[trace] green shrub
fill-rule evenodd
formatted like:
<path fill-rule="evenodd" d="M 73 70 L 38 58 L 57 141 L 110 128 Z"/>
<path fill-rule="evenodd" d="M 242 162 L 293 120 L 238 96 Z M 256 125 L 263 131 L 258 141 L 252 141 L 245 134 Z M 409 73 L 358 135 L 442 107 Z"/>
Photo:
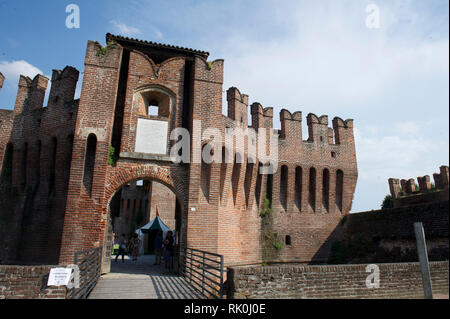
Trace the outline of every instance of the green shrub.
<path fill-rule="evenodd" d="M 344 215 L 341 219 L 339 223 L 340 226 L 343 226 L 345 223 L 347 219 L 348 215 Z"/>
<path fill-rule="evenodd" d="M 273 245 L 278 252 L 280 252 L 281 251 L 283 247 L 283 243 L 278 240 L 275 240 L 274 244 Z"/>
<path fill-rule="evenodd" d="M 108 161 L 108 165 L 113 166 L 115 166 L 117 161 L 117 156 L 115 150 L 116 149 L 112 146 L 110 146 L 109 149 Z"/>
<path fill-rule="evenodd" d="M 386 195 L 381 205 L 381 208 L 384 209 L 393 208 L 394 204 L 393 206 L 393 199 L 391 195 Z"/>
<path fill-rule="evenodd" d="M 108 50 L 112 49 L 117 48 L 117 43 L 114 41 L 110 41 L 106 46 L 98 49 L 97 52 L 97 56 L 105 56 L 108 51 Z"/>
<path fill-rule="evenodd" d="M 260 213 L 260 217 L 264 218 L 269 216 L 272 212 L 270 200 L 267 198 L 264 199 L 263 207 Z"/>
<path fill-rule="evenodd" d="M 328 263 L 333 264 L 340 264 L 345 263 L 348 256 L 348 250 L 347 245 L 343 242 L 337 241 L 332 244 L 330 255 L 328 261 Z"/>

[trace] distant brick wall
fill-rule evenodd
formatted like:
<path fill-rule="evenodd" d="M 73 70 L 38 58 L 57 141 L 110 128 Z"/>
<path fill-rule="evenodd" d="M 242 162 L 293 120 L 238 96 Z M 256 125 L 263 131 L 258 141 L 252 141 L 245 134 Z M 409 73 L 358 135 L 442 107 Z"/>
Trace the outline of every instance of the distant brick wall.
<path fill-rule="evenodd" d="M 366 264 L 357 265 L 315 266 L 296 265 L 244 267 L 228 268 L 229 297 L 234 298 L 264 299 L 289 298 L 306 298 L 310 299 L 321 298 L 333 299 L 344 298 L 424 298 L 420 267 L 419 263 L 399 263 L 397 264 L 378 264 L 380 271 L 380 287 L 370 289 L 366 288 L 366 278 L 370 273 L 366 272 Z M 445 262 L 430 262 L 430 269 L 434 294 L 449 294 L 448 260 Z"/>
<path fill-rule="evenodd" d="M 429 259 L 436 261 L 448 260 L 449 246 L 448 236 L 449 230 L 449 201 L 431 203 L 390 209 L 365 212 L 350 214 L 342 221 L 343 225 L 340 247 L 335 244 L 329 262 L 338 264 L 345 263 L 396 262 L 413 262 L 418 261 L 413 223 L 422 222 L 427 242 Z"/>
<path fill-rule="evenodd" d="M 41 290 L 41 288 L 44 276 L 49 274 L 51 268 L 56 266 L 43 265 L 37 266 L 32 266 L 0 265 L 0 299 L 66 299 L 66 287 L 47 287 L 47 289 Z"/>
<path fill-rule="evenodd" d="M 431 182 L 430 176 L 426 175 L 422 177 L 417 177 L 417 184 L 413 178 L 401 180 L 389 177 L 388 182 L 393 202 L 394 207 L 408 206 L 423 203 L 438 201 L 449 200 L 449 166 L 439 166 L 440 173 L 433 173 L 434 182 L 433 186 Z"/>
<path fill-rule="evenodd" d="M 176 198 L 175 194 L 167 187 L 163 184 L 154 182 L 152 185 L 152 192 L 151 197 L 150 210 L 149 221 L 156 217 L 156 209 L 158 209 L 158 213 L 163 222 L 171 229 L 174 230 L 176 226 L 175 214 Z"/>

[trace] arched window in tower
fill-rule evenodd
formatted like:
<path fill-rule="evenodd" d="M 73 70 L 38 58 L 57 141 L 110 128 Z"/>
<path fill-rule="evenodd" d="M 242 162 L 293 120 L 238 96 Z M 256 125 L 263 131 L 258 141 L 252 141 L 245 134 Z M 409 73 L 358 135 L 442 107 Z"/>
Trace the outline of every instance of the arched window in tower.
<path fill-rule="evenodd" d="M 56 166 L 57 143 L 57 138 L 53 137 L 51 141 L 50 148 L 50 154 L 49 177 L 49 192 L 53 191 L 53 190 L 55 186 Z"/>
<path fill-rule="evenodd" d="M 260 162 L 258 165 L 258 169 L 256 173 L 257 175 L 257 177 L 255 189 L 255 198 L 257 206 L 259 207 L 260 203 L 261 196 L 262 178 L 263 175 L 261 173 L 262 165 Z"/>
<path fill-rule="evenodd" d="M 328 168 L 323 170 L 322 187 L 322 201 L 324 208 L 326 212 L 329 212 L 329 194 L 330 176 Z"/>
<path fill-rule="evenodd" d="M 154 116 L 159 116 L 159 102 L 156 100 L 154 99 L 150 101 L 148 106 L 147 107 L 147 115 Z"/>
<path fill-rule="evenodd" d="M 36 152 L 35 167 L 35 171 L 34 176 L 36 184 L 39 184 L 40 182 L 40 169 L 42 144 L 40 140 L 37 143 L 36 148 Z"/>
<path fill-rule="evenodd" d="M 237 201 L 238 190 L 240 175 L 242 159 L 241 155 L 237 152 L 235 155 L 233 166 L 232 175 L 232 182 L 233 200 L 235 206 Z"/>
<path fill-rule="evenodd" d="M 266 189 L 266 197 L 265 197 L 269 202 L 269 207 L 272 207 L 272 202 L 273 184 L 273 174 L 271 173 L 269 174 L 267 174 Z"/>
<path fill-rule="evenodd" d="M 316 206 L 315 208 L 316 192 L 316 169 L 313 167 L 311 167 L 309 173 L 309 204 L 313 212 L 315 212 Z"/>
<path fill-rule="evenodd" d="M 22 152 L 21 165 L 21 186 L 24 190 L 27 184 L 27 166 L 28 148 L 28 143 L 24 143 Z"/>
<path fill-rule="evenodd" d="M 10 187 L 12 183 L 12 176 L 13 158 L 13 154 L 14 148 L 12 143 L 8 143 L 6 147 L 3 159 L 2 168 L 0 179 L 0 181 L 2 185 L 6 185 Z"/>
<path fill-rule="evenodd" d="M 228 157 L 228 151 L 224 146 L 222 149 L 222 155 L 220 173 L 220 197 L 222 202 L 224 199 L 225 186 L 226 176 L 227 165 Z"/>
<path fill-rule="evenodd" d="M 201 165 L 201 174 L 200 178 L 201 180 L 201 188 L 205 199 L 209 202 L 210 189 L 211 171 L 211 164 L 205 162 L 202 158 Z M 208 150 L 209 148 L 208 144 L 203 147 L 202 155 L 205 149 Z"/>
<path fill-rule="evenodd" d="M 301 203 L 302 197 L 302 169 L 299 165 L 297 168 L 296 166 L 295 177 L 295 204 L 297 207 L 300 212 L 301 210 L 302 201 Z"/>
<path fill-rule="evenodd" d="M 83 183 L 85 190 L 86 194 L 91 194 L 93 181 L 95 163 L 97 139 L 95 134 L 90 134 L 87 139 L 85 157 L 84 172 L 83 179 Z"/>
<path fill-rule="evenodd" d="M 247 162 L 246 169 L 246 173 L 244 183 L 245 196 L 246 202 L 246 206 L 248 207 L 250 199 L 251 188 L 253 173 L 254 167 L 254 163 L 251 162 L 251 159 L 248 159 Z"/>
<path fill-rule="evenodd" d="M 343 186 L 344 180 L 344 174 L 342 170 L 337 170 L 336 175 L 336 205 L 338 210 L 342 213 L 343 197 L 343 190 L 344 184 Z"/>
<path fill-rule="evenodd" d="M 287 197 L 288 177 L 288 168 L 286 165 L 282 165 L 281 169 L 280 180 L 280 204 L 286 212 L 287 208 Z"/>
<path fill-rule="evenodd" d="M 133 97 L 133 105 L 136 111 L 137 122 L 135 146 L 135 152 L 155 154 L 167 154 L 169 140 L 168 135 L 169 131 L 174 125 L 174 119 L 173 115 L 175 110 L 175 95 L 167 89 L 159 87 L 151 87 L 136 91 Z M 147 138 L 151 135 L 151 139 Z"/>
<path fill-rule="evenodd" d="M 64 156 L 65 156 L 65 161 L 64 165 L 65 169 L 64 176 L 65 177 L 64 184 L 66 189 L 67 189 L 69 181 L 70 176 L 70 172 L 72 156 L 72 152 L 73 146 L 74 137 L 72 134 L 68 136 L 66 140 Z"/>

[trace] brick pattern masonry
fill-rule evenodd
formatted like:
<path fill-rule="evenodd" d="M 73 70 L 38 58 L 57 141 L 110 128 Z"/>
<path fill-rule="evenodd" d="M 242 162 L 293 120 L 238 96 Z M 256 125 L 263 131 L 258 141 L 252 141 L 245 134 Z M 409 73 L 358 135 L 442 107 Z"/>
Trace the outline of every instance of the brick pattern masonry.
<path fill-rule="evenodd" d="M 325 298 L 329 299 L 342 298 L 424 298 L 420 268 L 419 263 L 400 263 L 398 264 L 379 264 L 380 276 L 380 288 L 367 289 L 366 279 L 370 273 L 366 272 L 366 265 L 313 266 L 293 265 L 258 267 L 237 267 L 228 269 L 229 298 L 269 299 L 284 298 Z M 430 269 L 434 294 L 449 294 L 449 278 L 448 261 L 445 262 L 430 262 Z"/>
<path fill-rule="evenodd" d="M 43 287 L 45 276 L 49 274 L 51 268 L 56 266 L 43 265 L 37 266 L 16 266 L 0 265 L 0 299 L 66 299 L 66 288 L 61 286 L 55 287 Z"/>

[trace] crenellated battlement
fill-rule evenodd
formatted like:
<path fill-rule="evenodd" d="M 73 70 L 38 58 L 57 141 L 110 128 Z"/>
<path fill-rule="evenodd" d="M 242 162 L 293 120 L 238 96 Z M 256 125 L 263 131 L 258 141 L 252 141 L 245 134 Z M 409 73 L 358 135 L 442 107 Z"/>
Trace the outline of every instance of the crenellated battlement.
<path fill-rule="evenodd" d="M 4 76 L 0 71 L 0 91 L 2 89 L 5 77 Z"/>
<path fill-rule="evenodd" d="M 280 121 L 281 123 L 280 138 L 284 139 L 288 138 L 289 139 L 295 139 L 299 138 L 302 139 L 302 111 L 297 111 L 291 114 L 291 112 L 283 108 L 280 112 Z"/>
<path fill-rule="evenodd" d="M 332 123 L 333 127 L 329 127 L 328 116 L 323 114 L 320 117 L 313 113 L 309 113 L 306 118 L 308 129 L 308 139 L 303 142 L 311 143 L 315 143 L 324 145 L 329 144 L 347 144 L 351 145 L 354 143 L 353 128 L 353 119 L 342 120 L 340 117 L 334 117 Z M 302 111 L 296 111 L 292 113 L 286 109 L 280 110 L 280 119 L 281 129 L 279 130 L 281 139 L 288 141 L 297 142 L 303 140 L 302 123 Z M 248 95 L 241 93 L 237 87 L 232 87 L 227 90 L 228 118 L 238 123 L 248 123 Z M 255 102 L 250 105 L 251 120 L 251 127 L 257 130 L 260 128 L 273 128 L 273 107 L 268 107 L 264 108 L 260 103 Z"/>
<path fill-rule="evenodd" d="M 228 113 L 228 117 L 238 123 L 242 126 L 246 126 L 248 122 L 248 95 L 242 94 L 236 87 L 232 87 L 227 90 Z"/>
<path fill-rule="evenodd" d="M 429 174 L 421 177 L 417 177 L 417 184 L 415 178 L 405 179 L 388 178 L 388 182 L 391 195 L 394 201 L 394 207 L 404 206 L 411 204 L 448 199 L 449 179 L 449 166 L 441 166 L 439 173 L 433 173 L 434 185 L 432 185 Z"/>
<path fill-rule="evenodd" d="M 18 115 L 20 114 L 32 112 L 36 110 L 44 108 L 44 100 L 49 80 L 46 76 L 39 74 L 32 79 L 24 75 L 20 75 L 14 108 L 14 114 Z M 67 66 L 62 70 L 53 70 L 48 104 L 47 106 L 51 109 L 57 107 L 61 107 L 67 103 L 72 103 L 74 99 L 76 87 L 79 75 L 79 71 L 71 66 Z M 4 76 L 1 74 L 1 82 L 3 83 Z"/>
<path fill-rule="evenodd" d="M 323 115 L 319 117 L 312 113 L 307 114 L 308 136 L 308 142 L 317 142 L 324 143 L 328 141 L 328 115 Z"/>
<path fill-rule="evenodd" d="M 20 75 L 17 94 L 14 109 L 15 114 L 19 114 L 23 112 L 27 112 L 36 109 L 42 108 L 49 79 L 43 75 L 37 74 L 32 81 L 32 79 L 26 76 Z"/>
<path fill-rule="evenodd" d="M 51 87 L 49 96 L 48 107 L 62 107 L 66 103 L 73 101 L 75 94 L 76 86 L 78 81 L 79 75 L 79 71 L 75 68 L 70 66 L 66 66 L 63 70 L 53 70 L 51 82 Z"/>
<path fill-rule="evenodd" d="M 255 102 L 250 106 L 251 110 L 252 124 L 251 126 L 256 130 L 261 127 L 262 128 L 273 128 L 273 109 L 272 107 L 268 107 L 264 108 L 263 107 L 260 103 L 256 102 Z"/>

